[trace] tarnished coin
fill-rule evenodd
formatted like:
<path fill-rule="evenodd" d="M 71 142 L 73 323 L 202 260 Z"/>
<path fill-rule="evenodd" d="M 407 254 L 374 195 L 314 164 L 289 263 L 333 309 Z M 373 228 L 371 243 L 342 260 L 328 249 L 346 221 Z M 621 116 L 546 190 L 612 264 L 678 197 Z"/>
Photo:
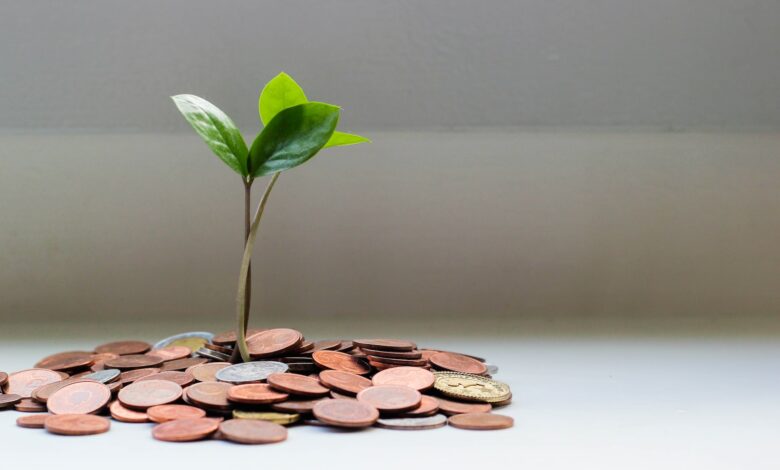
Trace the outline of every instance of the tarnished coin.
<path fill-rule="evenodd" d="M 164 362 L 160 367 L 161 371 L 168 371 L 185 370 L 190 367 L 206 363 L 208 361 L 206 358 L 198 357 L 191 357 Z"/>
<path fill-rule="evenodd" d="M 172 403 L 180 398 L 182 394 L 182 387 L 175 383 L 167 380 L 147 380 L 145 381 L 138 381 L 124 387 L 118 394 L 118 399 L 124 406 L 132 409 L 143 410 L 153 406 Z"/>
<path fill-rule="evenodd" d="M 120 374 L 119 381 L 120 383 L 125 384 L 134 382 L 139 379 L 146 376 L 158 373 L 160 372 L 160 368 L 144 368 L 142 369 L 137 369 L 125 371 Z"/>
<path fill-rule="evenodd" d="M 98 383 L 94 380 L 82 377 L 81 378 L 73 377 L 58 382 L 54 382 L 37 388 L 32 392 L 31 398 L 40 403 L 46 403 L 50 396 L 64 387 L 75 383 L 84 382 L 89 382 Z"/>
<path fill-rule="evenodd" d="M 206 343 L 211 341 L 214 336 L 213 333 L 207 332 L 188 332 L 171 336 L 159 341 L 154 344 L 154 349 L 159 349 L 171 346 L 182 346 L 187 347 L 192 351 L 194 351 L 201 347 Z"/>
<path fill-rule="evenodd" d="M 261 444 L 274 443 L 284 441 L 287 437 L 287 430 L 282 426 L 272 422 L 260 420 L 232 419 L 220 423 L 219 428 L 222 437 L 228 440 L 244 444 Z"/>
<path fill-rule="evenodd" d="M 158 423 L 180 419 L 200 418 L 206 416 L 206 412 L 203 410 L 190 405 L 174 404 L 167 405 L 159 405 L 151 407 L 146 410 L 146 413 L 151 421 Z"/>
<path fill-rule="evenodd" d="M 44 424 L 46 419 L 51 415 L 45 413 L 36 414 L 23 416 L 19 417 L 16 421 L 17 426 L 25 428 L 29 428 L 40 429 L 44 428 Z"/>
<path fill-rule="evenodd" d="M 224 382 L 202 382 L 191 385 L 187 389 L 187 399 L 194 404 L 210 408 L 225 409 L 229 409 L 231 405 L 227 398 L 228 390 L 234 385 Z"/>
<path fill-rule="evenodd" d="M 409 387 L 397 385 L 380 385 L 368 388 L 358 393 L 356 398 L 360 402 L 369 404 L 383 412 L 397 413 L 415 409 L 421 404 L 422 396 L 418 390 Z"/>
<path fill-rule="evenodd" d="M 371 369 L 363 360 L 354 357 L 346 353 L 324 350 L 315 352 L 311 355 L 314 361 L 319 367 L 326 369 L 339 370 L 360 375 L 364 375 L 369 373 Z"/>
<path fill-rule="evenodd" d="M 403 430 L 423 430 L 439 428 L 445 426 L 447 423 L 447 418 L 443 415 L 438 414 L 428 417 L 382 418 L 378 419 L 376 426 L 388 429 Z"/>
<path fill-rule="evenodd" d="M 439 404 L 440 411 L 446 415 L 452 415 L 468 413 L 489 413 L 492 409 L 492 405 L 489 403 L 478 403 L 474 402 L 470 403 L 459 402 L 438 397 L 436 398 Z"/>
<path fill-rule="evenodd" d="M 169 380 L 183 387 L 189 385 L 195 381 L 194 377 L 190 373 L 179 371 L 165 371 L 149 375 L 139 378 L 135 383 L 148 380 Z"/>
<path fill-rule="evenodd" d="M 235 385 L 228 389 L 227 396 L 228 400 L 236 403 L 255 404 L 268 404 L 280 402 L 287 400 L 290 395 L 277 391 L 267 384 L 250 383 L 250 384 Z"/>
<path fill-rule="evenodd" d="M 153 349 L 145 354 L 153 356 L 160 358 L 164 361 L 169 361 L 188 357 L 192 354 L 192 350 L 185 346 L 168 346 L 161 348 Z"/>
<path fill-rule="evenodd" d="M 254 358 L 264 358 L 282 354 L 288 351 L 298 348 L 303 341 L 303 337 L 301 333 L 295 330 L 287 328 L 273 328 L 250 336 L 247 340 L 247 346 L 250 356 Z"/>
<path fill-rule="evenodd" d="M 333 399 L 329 400 L 323 400 L 317 403 L 312 410 L 314 415 L 317 420 L 328 425 L 341 427 L 358 428 L 368 427 L 374 424 L 379 417 L 379 412 L 376 408 L 369 404 L 355 400 Z"/>
<path fill-rule="evenodd" d="M 217 361 L 228 361 L 231 359 L 231 355 L 214 350 L 206 348 L 200 348 L 194 352 L 196 355 L 203 358 L 213 359 Z"/>
<path fill-rule="evenodd" d="M 326 386 L 339 392 L 355 395 L 361 391 L 373 385 L 371 380 L 353 373 L 335 370 L 324 370 L 319 373 L 319 380 Z"/>
<path fill-rule="evenodd" d="M 216 373 L 220 370 L 231 365 L 229 362 L 212 362 L 189 367 L 185 370 L 192 375 L 198 382 L 212 381 L 216 381 Z"/>
<path fill-rule="evenodd" d="M 268 421 L 282 425 L 290 425 L 300 420 L 300 414 L 296 413 L 274 412 L 237 410 L 233 410 L 233 418 L 238 419 L 244 419 Z"/>
<path fill-rule="evenodd" d="M 111 397 L 111 393 L 108 387 L 102 383 L 89 381 L 72 383 L 58 390 L 51 395 L 45 403 L 50 413 L 55 414 L 90 414 L 98 412 L 106 406 Z"/>
<path fill-rule="evenodd" d="M 436 398 L 424 395 L 423 395 L 419 406 L 411 410 L 404 412 L 402 417 L 419 417 L 430 416 L 436 414 L 439 410 L 439 402 Z"/>
<path fill-rule="evenodd" d="M 63 361 L 74 358 L 78 359 L 87 356 L 92 358 L 93 353 L 89 351 L 67 351 L 65 352 L 55 353 L 44 358 L 37 362 L 34 367 L 42 369 L 51 369 L 50 365 L 55 365 Z"/>
<path fill-rule="evenodd" d="M 207 438 L 217 431 L 221 420 L 216 418 L 192 418 L 188 419 L 181 419 L 165 422 L 157 425 L 152 429 L 152 434 L 155 439 L 172 442 L 182 442 L 193 441 Z"/>
<path fill-rule="evenodd" d="M 372 381 L 374 385 L 402 385 L 419 390 L 426 390 L 433 386 L 435 379 L 434 374 L 427 370 L 417 367 L 410 367 L 403 366 L 384 370 L 377 373 L 373 376 Z"/>
<path fill-rule="evenodd" d="M 130 423 L 141 423 L 148 422 L 149 419 L 146 413 L 142 411 L 132 410 L 123 406 L 117 399 L 109 405 L 109 410 L 112 417 L 118 421 Z"/>
<path fill-rule="evenodd" d="M 112 353 L 120 355 L 136 355 L 145 353 L 151 349 L 151 345 L 143 341 L 130 340 L 126 341 L 120 341 L 108 343 L 95 347 L 95 353 Z"/>
<path fill-rule="evenodd" d="M 511 397 L 511 391 L 508 385 L 504 383 L 478 375 L 460 373 L 456 372 L 434 372 L 436 379 L 434 384 L 434 388 L 445 395 L 468 401 L 476 401 L 488 403 L 501 402 Z"/>
<path fill-rule="evenodd" d="M 116 358 L 108 360 L 104 362 L 105 367 L 125 370 L 148 368 L 159 366 L 163 363 L 163 360 L 159 357 L 142 354 L 129 354 L 127 355 L 121 355 Z"/>
<path fill-rule="evenodd" d="M 282 373 L 288 371 L 288 366 L 284 363 L 272 361 L 252 361 L 254 362 L 239 363 L 219 370 L 216 374 L 217 380 L 237 384 L 256 382 L 260 382 L 266 380 L 269 375 L 273 373 Z"/>
<path fill-rule="evenodd" d="M 98 382 L 105 384 L 113 381 L 118 379 L 120 375 L 121 371 L 117 369 L 106 369 L 99 371 L 90 373 L 83 376 L 81 378 L 94 380 Z"/>
<path fill-rule="evenodd" d="M 13 406 L 19 403 L 23 398 L 17 394 L 9 393 L 7 394 L 0 394 L 0 409 Z"/>
<path fill-rule="evenodd" d="M 329 394 L 329 389 L 322 386 L 318 379 L 297 374 L 285 373 L 276 373 L 268 376 L 267 381 L 272 387 L 279 390 L 290 394 L 309 397 L 321 397 Z"/>
<path fill-rule="evenodd" d="M 513 426 L 513 418 L 508 416 L 489 413 L 466 413 L 452 416 L 449 419 L 449 424 L 457 428 L 473 430 L 493 430 L 506 429 Z"/>
<path fill-rule="evenodd" d="M 55 371 L 47 369 L 41 369 L 35 368 L 12 373 L 8 376 L 8 380 L 4 388 L 4 392 L 8 394 L 15 394 L 19 395 L 23 398 L 30 398 L 34 390 L 44 385 L 63 380 L 63 377 Z"/>
<path fill-rule="evenodd" d="M 429 358 L 430 363 L 440 369 L 457 372 L 481 375 L 487 373 L 487 368 L 485 364 L 470 357 L 461 354 L 445 352 L 440 352 L 433 355 Z"/>
<path fill-rule="evenodd" d="M 318 398 L 320 399 L 302 400 L 289 400 L 271 405 L 271 408 L 275 411 L 285 413 L 293 413 L 297 414 L 310 413 L 318 401 L 330 399 L 328 398 Z"/>
<path fill-rule="evenodd" d="M 62 415 L 52 415 L 46 418 L 44 426 L 46 430 L 54 434 L 71 435 L 87 435 L 98 434 L 106 432 L 110 429 L 110 420 L 96 415 L 72 414 L 64 414 Z"/>
<path fill-rule="evenodd" d="M 397 351 L 411 351 L 416 349 L 416 344 L 409 341 L 393 339 L 357 339 L 352 342 L 359 347 L 378 350 Z"/>

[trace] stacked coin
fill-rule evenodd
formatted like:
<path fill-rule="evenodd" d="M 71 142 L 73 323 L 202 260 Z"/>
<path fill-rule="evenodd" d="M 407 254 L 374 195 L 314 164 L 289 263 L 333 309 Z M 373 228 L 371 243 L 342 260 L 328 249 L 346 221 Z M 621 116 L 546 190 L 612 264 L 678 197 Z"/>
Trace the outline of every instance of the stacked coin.
<path fill-rule="evenodd" d="M 376 427 L 411 430 L 432 429 L 447 425 L 463 429 L 502 429 L 513 426 L 511 417 L 493 414 L 492 409 L 512 402 L 509 386 L 490 377 L 498 370 L 479 357 L 441 350 L 418 348 L 414 342 L 396 339 L 306 340 L 300 332 L 287 328 L 249 330 L 246 339 L 252 362 L 237 363 L 235 331 L 213 334 L 206 332 L 181 333 L 152 344 L 134 339 L 101 344 L 90 351 L 68 351 L 44 357 L 32 368 L 8 374 L 0 371 L 0 409 L 45 413 L 18 418 L 19 427 L 44 428 L 55 434 L 79 435 L 101 433 L 110 430 L 110 420 L 131 423 L 154 422 L 153 437 L 160 440 L 180 442 L 214 437 L 246 444 L 277 443 L 287 438 L 286 426 L 297 423 L 352 428 Z"/>

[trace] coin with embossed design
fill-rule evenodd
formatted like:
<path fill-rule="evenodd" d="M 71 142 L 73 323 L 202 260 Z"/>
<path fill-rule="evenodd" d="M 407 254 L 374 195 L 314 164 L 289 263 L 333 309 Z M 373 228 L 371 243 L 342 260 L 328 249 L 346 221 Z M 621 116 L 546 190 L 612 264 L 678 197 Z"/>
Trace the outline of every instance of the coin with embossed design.
<path fill-rule="evenodd" d="M 269 375 L 273 373 L 280 373 L 288 371 L 288 366 L 284 363 L 272 361 L 252 361 L 254 362 L 239 363 L 222 369 L 215 373 L 217 380 L 236 384 L 256 382 L 260 382 L 266 380 Z"/>
<path fill-rule="evenodd" d="M 454 372 L 434 372 L 436 380 L 434 384 L 434 388 L 445 395 L 468 401 L 476 401 L 488 403 L 502 402 L 511 397 L 511 390 L 507 384 L 481 376 L 477 375 Z"/>
<path fill-rule="evenodd" d="M 359 428 L 368 427 L 374 424 L 379 417 L 379 411 L 372 405 L 355 400 L 347 399 L 331 399 L 329 400 L 322 400 L 315 405 L 312 411 L 317 420 L 325 424 L 340 427 Z"/>
<path fill-rule="evenodd" d="M 102 383 L 90 381 L 84 381 L 70 384 L 62 388 L 51 394 L 46 402 L 47 407 L 50 413 L 55 414 L 90 414 L 95 413 L 104 408 L 111 398 L 111 393 L 108 387 Z"/>

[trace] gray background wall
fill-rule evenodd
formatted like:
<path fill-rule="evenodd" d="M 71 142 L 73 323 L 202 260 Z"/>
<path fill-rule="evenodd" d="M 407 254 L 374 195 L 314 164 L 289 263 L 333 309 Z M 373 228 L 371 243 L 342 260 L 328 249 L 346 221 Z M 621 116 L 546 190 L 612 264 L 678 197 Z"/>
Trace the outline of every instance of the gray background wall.
<path fill-rule="evenodd" d="M 231 316 L 242 231 L 240 185 L 190 130 L 166 97 L 183 91 L 205 96 L 231 114 L 250 139 L 257 130 L 256 99 L 260 86 L 281 69 L 293 74 L 312 97 L 344 105 L 343 126 L 371 135 L 375 144 L 331 151 L 281 178 L 270 204 L 256 255 L 258 305 L 270 319 L 417 319 L 462 325 L 491 318 L 520 329 L 527 324 L 599 330 L 595 325 L 646 330 L 658 319 L 675 320 L 675 328 L 771 331 L 779 305 L 780 151 L 780 54 L 780 3 L 769 1 L 445 1 L 209 2 L 200 1 L 3 2 L 0 28 L 0 317 L 4 322 L 44 318 L 67 320 Z"/>

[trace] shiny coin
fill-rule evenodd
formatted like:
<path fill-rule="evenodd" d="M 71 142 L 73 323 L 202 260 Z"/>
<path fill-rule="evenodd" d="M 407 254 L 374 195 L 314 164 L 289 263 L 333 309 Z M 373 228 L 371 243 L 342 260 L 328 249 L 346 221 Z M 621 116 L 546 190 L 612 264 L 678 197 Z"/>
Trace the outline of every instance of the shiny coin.
<path fill-rule="evenodd" d="M 276 373 L 268 376 L 267 381 L 272 387 L 279 390 L 290 394 L 309 397 L 321 397 L 329 394 L 329 389 L 322 386 L 318 379 L 310 377 L 296 374 L 286 373 Z"/>
<path fill-rule="evenodd" d="M 196 355 L 203 358 L 213 359 L 217 361 L 230 361 L 232 355 L 221 352 L 206 348 L 200 348 L 194 352 Z"/>
<path fill-rule="evenodd" d="M 231 365 L 229 362 L 213 362 L 189 367 L 186 371 L 190 373 L 198 382 L 212 381 L 216 381 L 216 373 L 220 370 Z"/>
<path fill-rule="evenodd" d="M 256 358 L 260 358 L 269 357 L 282 354 L 288 351 L 293 350 L 299 347 L 303 341 L 303 337 L 301 333 L 295 330 L 286 328 L 275 328 L 258 333 L 251 336 L 247 339 L 247 346 L 251 357 Z"/>
<path fill-rule="evenodd" d="M 343 393 L 355 395 L 361 391 L 373 385 L 371 380 L 353 373 L 334 370 L 322 370 L 319 375 L 319 381 L 329 388 Z"/>
<path fill-rule="evenodd" d="M 25 428 L 31 428 L 40 429 L 44 428 L 45 421 L 50 415 L 45 413 L 36 414 L 23 416 L 19 417 L 16 421 L 17 426 Z"/>
<path fill-rule="evenodd" d="M 261 420 L 232 419 L 222 422 L 219 427 L 220 433 L 223 438 L 231 441 L 246 444 L 261 444 L 274 443 L 284 441 L 287 437 L 287 430 L 282 426 L 272 422 Z"/>
<path fill-rule="evenodd" d="M 105 369 L 100 371 L 90 373 L 82 376 L 82 378 L 94 380 L 101 383 L 108 383 L 118 379 L 120 375 L 121 371 L 117 369 Z"/>
<path fill-rule="evenodd" d="M 478 430 L 493 430 L 506 429 L 513 426 L 513 418 L 508 416 L 489 413 L 467 413 L 452 416 L 449 420 L 450 425 L 461 429 Z"/>
<path fill-rule="evenodd" d="M 238 419 L 249 419 L 269 421 L 282 425 L 288 425 L 299 421 L 300 415 L 296 413 L 270 412 L 260 411 L 233 410 L 233 418 Z"/>
<path fill-rule="evenodd" d="M 90 414 L 98 412 L 106 406 L 111 397 L 111 392 L 107 386 L 98 382 L 86 381 L 71 384 L 64 387 L 53 393 L 47 400 L 46 405 L 50 413 L 59 415 L 64 414 Z"/>
<path fill-rule="evenodd" d="M 429 358 L 430 363 L 440 369 L 457 372 L 480 375 L 485 374 L 487 371 L 485 364 L 470 357 L 461 354 L 445 352 L 440 352 L 433 355 Z"/>
<path fill-rule="evenodd" d="M 426 390 L 433 386 L 435 379 L 434 374 L 427 370 L 417 367 L 408 367 L 402 366 L 381 371 L 375 374 L 372 379 L 373 385 L 402 385 L 419 390 Z"/>
<path fill-rule="evenodd" d="M 125 371 L 120 374 L 119 381 L 120 383 L 125 384 L 134 382 L 139 379 L 146 376 L 161 372 L 159 368 L 144 368 L 142 369 L 137 369 L 133 370 Z"/>
<path fill-rule="evenodd" d="M 342 342 L 339 340 L 321 340 L 313 343 L 312 351 L 323 350 L 338 350 L 341 346 Z"/>
<path fill-rule="evenodd" d="M 93 353 L 89 351 L 67 351 L 50 355 L 42 359 L 35 364 L 35 368 L 48 369 L 52 369 L 48 366 L 55 365 L 61 362 L 71 358 L 81 358 L 86 356 L 91 357 L 93 356 Z"/>
<path fill-rule="evenodd" d="M 419 391 L 409 387 L 397 385 L 381 385 L 368 388 L 357 394 L 357 400 L 361 402 L 369 404 L 383 412 L 396 413 L 407 411 L 416 408 L 421 404 L 422 396 Z"/>
<path fill-rule="evenodd" d="M 302 400 L 289 400 L 271 405 L 271 408 L 275 411 L 283 413 L 292 413 L 296 414 L 310 413 L 314 407 L 319 401 L 328 399 L 330 398 L 318 398 L 320 399 Z"/>
<path fill-rule="evenodd" d="M 253 362 L 241 363 L 230 366 L 220 370 L 216 373 L 216 377 L 219 381 L 228 382 L 236 384 L 256 382 L 260 382 L 266 380 L 269 375 L 273 373 L 282 373 L 288 371 L 288 366 L 284 363 L 272 361 L 255 361 Z"/>
<path fill-rule="evenodd" d="M 375 426 L 388 429 L 403 430 L 423 430 L 439 428 L 445 426 L 447 423 L 447 419 L 444 415 L 439 414 L 428 417 L 404 418 L 379 418 Z"/>
<path fill-rule="evenodd" d="M 434 388 L 443 394 L 452 397 L 462 400 L 490 403 L 504 401 L 512 396 L 509 386 L 501 382 L 477 375 L 452 372 L 434 372 L 436 379 L 434 384 Z"/>
<path fill-rule="evenodd" d="M 95 352 L 100 353 L 112 353 L 120 355 L 136 355 L 145 353 L 151 349 L 151 344 L 141 341 L 129 340 L 131 341 L 120 341 L 103 344 L 95 348 Z"/>
<path fill-rule="evenodd" d="M 171 346 L 182 346 L 187 347 L 192 351 L 196 350 L 201 347 L 207 342 L 210 342 L 214 336 L 213 333 L 207 332 L 188 332 L 171 336 L 155 343 L 154 349 L 159 349 Z"/>
<path fill-rule="evenodd" d="M 22 398 L 19 402 L 14 405 L 14 410 L 22 412 L 46 412 L 46 406 L 29 398 Z"/>
<path fill-rule="evenodd" d="M 223 346 L 217 345 L 211 343 L 207 343 L 202 347 L 204 348 L 230 355 L 233 353 L 233 348 L 227 346 Z"/>
<path fill-rule="evenodd" d="M 200 357 L 195 357 L 191 358 L 186 358 L 164 362 L 160 367 L 161 371 L 184 370 L 190 367 L 206 363 L 208 359 Z"/>
<path fill-rule="evenodd" d="M 354 400 L 333 399 L 329 400 L 323 400 L 316 404 L 312 410 L 315 417 L 318 421 L 328 425 L 343 427 L 356 428 L 368 427 L 374 424 L 379 417 L 379 411 L 374 407 L 369 404 Z"/>
<path fill-rule="evenodd" d="M 187 405 L 175 404 L 168 405 L 159 405 L 151 407 L 146 410 L 146 413 L 151 421 L 158 423 L 180 419 L 200 418 L 206 416 L 206 412 L 202 409 Z"/>
<path fill-rule="evenodd" d="M 230 388 L 227 393 L 227 397 L 229 401 L 237 403 L 254 404 L 267 404 L 281 402 L 287 400 L 290 395 L 277 391 L 267 384 L 260 384 L 252 383 L 250 384 L 236 385 Z"/>
<path fill-rule="evenodd" d="M 136 383 L 147 380 L 169 380 L 183 387 L 189 385 L 195 381 L 193 376 L 190 373 L 178 371 L 164 371 L 139 378 Z"/>
<path fill-rule="evenodd" d="M 168 346 L 163 348 L 153 349 L 145 354 L 149 355 L 154 356 L 159 358 L 165 361 L 180 359 L 188 357 L 192 354 L 192 350 L 185 346 Z"/>
<path fill-rule="evenodd" d="M 108 431 L 110 427 L 110 423 L 108 419 L 94 415 L 72 414 L 64 414 L 62 415 L 51 415 L 45 421 L 45 429 L 50 432 L 55 434 L 70 435 L 88 435 L 104 433 Z"/>
<path fill-rule="evenodd" d="M 368 374 L 371 369 L 363 360 L 354 357 L 348 354 L 336 351 L 325 351 L 317 351 L 312 354 L 312 358 L 317 365 L 324 369 L 340 370 L 360 375 Z"/>
<path fill-rule="evenodd" d="M 220 423 L 220 419 L 214 418 L 191 418 L 189 419 L 181 419 L 170 421 L 156 425 L 152 430 L 152 434 L 155 439 L 172 442 L 182 442 L 200 440 L 208 437 L 217 431 Z"/>
<path fill-rule="evenodd" d="M 409 341 L 393 339 L 357 339 L 352 342 L 359 347 L 378 350 L 397 351 L 411 351 L 417 348 L 416 347 L 415 343 Z"/>
<path fill-rule="evenodd" d="M 39 369 L 29 369 L 13 373 L 8 376 L 8 380 L 4 388 L 4 392 L 10 394 L 15 394 L 19 395 L 23 398 L 27 398 L 31 397 L 33 391 L 39 387 L 51 383 L 63 380 L 62 376 L 55 371 L 47 369 Z"/>
<path fill-rule="evenodd" d="M 11 393 L 9 394 L 0 394 L 0 409 L 12 406 L 18 404 L 22 399 L 21 395 Z"/>
<path fill-rule="evenodd" d="M 436 399 L 439 403 L 439 407 L 441 412 L 449 416 L 458 414 L 471 413 L 489 413 L 492 409 L 491 403 L 467 403 L 444 399 L 440 397 Z"/>
<path fill-rule="evenodd" d="M 119 357 L 105 361 L 104 365 L 109 368 L 113 368 L 121 370 L 126 370 L 146 368 L 155 367 L 160 365 L 164 362 L 161 358 L 142 354 L 130 354 L 128 355 L 120 355 Z"/>
<path fill-rule="evenodd" d="M 173 382 L 165 380 L 147 380 L 145 381 L 135 382 L 123 388 L 118 394 L 118 398 L 123 406 L 133 409 L 144 410 L 153 406 L 172 403 L 180 398 L 182 394 L 182 387 Z"/>
<path fill-rule="evenodd" d="M 229 409 L 231 405 L 227 398 L 228 390 L 233 386 L 229 383 L 221 382 L 202 382 L 191 385 L 187 389 L 187 399 L 197 405 L 220 409 Z"/>
<path fill-rule="evenodd" d="M 64 387 L 75 383 L 84 382 L 90 382 L 97 383 L 96 381 L 86 378 L 79 378 L 73 377 L 61 381 L 48 384 L 35 389 L 32 393 L 31 398 L 40 403 L 46 403 L 50 396 Z"/>
<path fill-rule="evenodd" d="M 112 417 L 118 421 L 130 423 L 143 423 L 149 421 L 147 414 L 141 411 L 132 410 L 123 406 L 117 399 L 109 405 L 109 410 Z"/>
<path fill-rule="evenodd" d="M 85 368 L 91 366 L 94 362 L 92 353 L 81 354 L 75 353 L 61 353 L 60 355 L 50 356 L 47 360 L 43 361 L 46 365 L 46 369 L 58 371 L 70 371 L 77 369 Z"/>

